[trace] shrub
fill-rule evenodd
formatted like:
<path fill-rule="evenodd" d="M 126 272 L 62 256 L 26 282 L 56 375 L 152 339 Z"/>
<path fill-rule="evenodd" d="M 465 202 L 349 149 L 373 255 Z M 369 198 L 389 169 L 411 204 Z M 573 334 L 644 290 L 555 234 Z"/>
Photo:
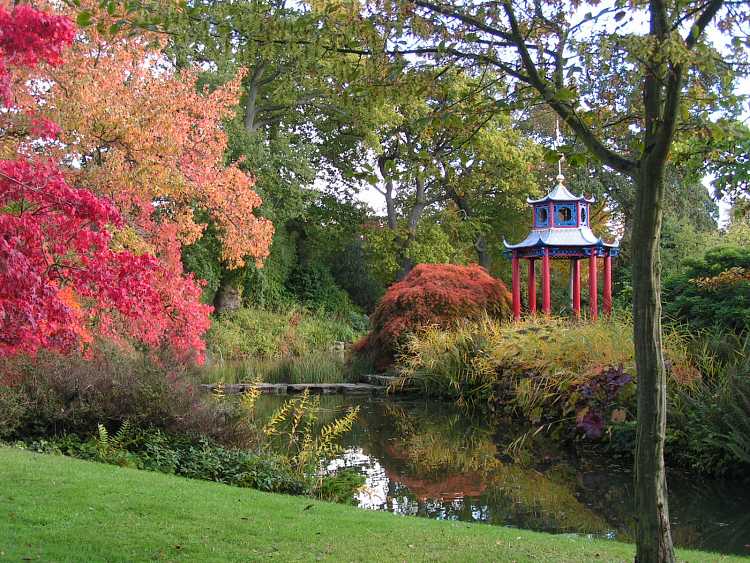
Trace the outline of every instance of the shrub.
<path fill-rule="evenodd" d="M 377 306 L 372 317 L 372 332 L 356 345 L 355 353 L 372 355 L 377 368 L 383 369 L 391 365 L 398 350 L 405 342 L 407 335 L 428 326 L 448 328 L 458 323 L 478 320 L 484 316 L 499 319 L 509 318 L 511 308 L 511 297 L 504 283 L 490 276 L 483 268 L 476 265 L 464 266 L 445 264 L 419 264 L 403 280 L 392 285 Z"/>
<path fill-rule="evenodd" d="M 293 494 L 309 494 L 314 482 L 294 471 L 284 458 L 267 454 L 260 454 L 244 450 L 224 447 L 206 438 L 190 440 L 153 429 L 142 430 L 130 425 L 121 428 L 117 433 L 110 434 L 102 424 L 96 436 L 86 439 L 71 434 L 43 440 L 30 441 L 24 446 L 39 453 L 56 453 L 88 460 L 177 475 L 189 478 L 213 481 L 235 486 L 253 488 L 265 491 Z"/>
<path fill-rule="evenodd" d="M 225 443 L 241 443 L 245 441 L 240 412 L 230 404 L 218 404 L 209 400 L 192 383 L 192 377 L 187 368 L 167 357 L 157 361 L 139 353 L 126 354 L 112 349 L 99 348 L 90 359 L 75 355 L 65 356 L 52 353 L 39 354 L 32 359 L 22 357 L 4 361 L 0 368 L 1 372 L 15 374 L 4 383 L 0 382 L 0 405 L 11 405 L 14 410 L 9 416 L 5 408 L 0 416 L 0 433 L 7 436 L 47 436 L 66 433 L 88 434 L 101 423 L 108 427 L 119 427 L 125 420 L 137 426 L 158 428 L 171 432 L 212 437 Z"/>
<path fill-rule="evenodd" d="M 343 248 L 331 265 L 331 272 L 337 284 L 346 291 L 353 303 L 367 312 L 372 311 L 385 292 L 385 288 L 375 276 L 361 241 L 356 240 Z"/>
<path fill-rule="evenodd" d="M 286 288 L 302 304 L 313 309 L 320 309 L 330 313 L 346 314 L 354 308 L 346 291 L 339 287 L 329 269 L 318 261 L 299 265 L 291 272 L 286 282 Z"/>
<path fill-rule="evenodd" d="M 665 313 L 674 318 L 688 323 L 697 328 L 724 327 L 739 333 L 746 332 L 750 326 L 750 250 L 733 246 L 722 246 L 708 251 L 702 259 L 687 261 L 684 273 L 670 278 L 666 280 L 663 298 Z"/>
<path fill-rule="evenodd" d="M 704 377 L 691 385 L 673 389 L 670 395 L 670 409 L 667 450 L 667 455 L 681 465 L 688 466 L 701 472 L 719 475 L 747 475 L 750 460 L 750 337 L 742 341 L 731 356 L 725 351 L 725 343 L 719 342 L 712 333 L 700 352 Z M 713 346 L 719 344 L 718 350 Z M 726 340 L 732 340 L 730 335 Z"/>

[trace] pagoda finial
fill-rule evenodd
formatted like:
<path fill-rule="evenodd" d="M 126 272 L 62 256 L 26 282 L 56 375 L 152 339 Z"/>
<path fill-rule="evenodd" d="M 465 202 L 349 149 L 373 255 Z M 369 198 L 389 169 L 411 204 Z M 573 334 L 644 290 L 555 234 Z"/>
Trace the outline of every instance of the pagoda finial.
<path fill-rule="evenodd" d="M 561 154 L 558 161 L 558 174 L 556 178 L 558 185 L 562 186 L 565 178 L 562 172 L 562 164 L 564 160 L 564 154 Z M 559 124 L 559 118 L 556 118 L 556 148 L 559 149 L 561 142 L 561 136 Z"/>

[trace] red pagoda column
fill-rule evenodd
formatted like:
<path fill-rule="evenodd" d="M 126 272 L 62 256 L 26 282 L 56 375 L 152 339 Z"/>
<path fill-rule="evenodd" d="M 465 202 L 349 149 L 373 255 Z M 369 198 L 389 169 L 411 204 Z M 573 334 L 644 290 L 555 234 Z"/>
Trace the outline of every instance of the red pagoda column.
<path fill-rule="evenodd" d="M 543 299 L 542 310 L 544 314 L 549 315 L 551 312 L 550 287 L 550 265 L 549 248 L 544 248 L 544 251 L 542 265 L 542 285 Z"/>
<path fill-rule="evenodd" d="M 512 259 L 512 303 L 514 320 L 519 322 L 521 313 L 520 290 L 520 267 L 518 255 L 514 252 Z"/>
<path fill-rule="evenodd" d="M 598 317 L 598 285 L 597 254 L 595 249 L 592 249 L 592 253 L 589 259 L 589 285 L 590 307 L 590 316 L 591 320 L 596 320 Z"/>
<path fill-rule="evenodd" d="M 577 258 L 573 258 L 571 263 L 573 280 L 573 286 L 572 290 L 573 296 L 573 313 L 576 318 L 580 318 L 580 262 Z"/>
<path fill-rule="evenodd" d="M 603 299 L 603 310 L 605 314 L 611 313 L 612 305 L 612 258 L 608 250 L 604 260 L 604 276 Z"/>
<path fill-rule="evenodd" d="M 528 294 L 529 310 L 532 315 L 536 314 L 537 310 L 536 293 L 535 259 L 529 259 L 528 274 Z"/>

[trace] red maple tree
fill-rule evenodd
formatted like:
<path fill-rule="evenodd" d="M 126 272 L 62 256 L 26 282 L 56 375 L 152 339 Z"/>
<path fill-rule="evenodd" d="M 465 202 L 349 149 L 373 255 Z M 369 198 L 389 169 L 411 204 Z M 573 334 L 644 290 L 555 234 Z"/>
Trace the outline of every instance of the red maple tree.
<path fill-rule="evenodd" d="M 111 201 L 84 188 L 71 186 L 55 161 L 34 159 L 17 154 L 15 159 L 0 161 L 0 356 L 35 352 L 41 348 L 68 351 L 90 338 L 91 331 L 117 338 L 129 337 L 153 346 L 168 343 L 178 352 L 201 360 L 204 347 L 201 336 L 208 326 L 210 308 L 199 303 L 200 288 L 195 280 L 163 265 L 153 255 L 113 249 L 111 232 L 123 224 L 121 214 Z M 43 140 L 55 137 L 59 130 L 51 121 L 38 117 L 31 111 L 20 112 L 14 102 L 13 73 L 20 69 L 32 67 L 42 62 L 52 65 L 62 64 L 62 52 L 74 39 L 75 27 L 67 17 L 45 13 L 26 4 L 9 10 L 0 5 L 0 98 L 5 108 L 0 125 L 6 136 L 26 127 Z"/>
<path fill-rule="evenodd" d="M 493 277 L 483 268 L 475 264 L 465 266 L 449 264 L 419 264 L 404 279 L 390 286 L 373 313 L 371 319 L 373 330 L 369 335 L 355 345 L 355 353 L 369 353 L 378 369 L 385 369 L 393 363 L 394 357 L 405 336 L 427 326 L 449 328 L 456 323 L 468 320 L 477 320 L 486 314 L 496 318 L 509 318 L 511 308 L 511 296 L 503 282 Z"/>

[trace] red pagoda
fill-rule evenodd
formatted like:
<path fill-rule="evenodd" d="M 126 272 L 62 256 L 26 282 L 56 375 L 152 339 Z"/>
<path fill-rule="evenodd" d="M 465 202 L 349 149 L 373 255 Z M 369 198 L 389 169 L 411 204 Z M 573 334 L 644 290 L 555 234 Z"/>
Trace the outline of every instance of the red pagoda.
<path fill-rule="evenodd" d="M 598 278 L 597 257 L 604 257 L 603 311 L 608 314 L 611 310 L 612 300 L 612 257 L 619 254 L 618 243 L 609 244 L 594 235 L 589 225 L 590 205 L 594 200 L 572 194 L 563 184 L 564 176 L 560 173 L 557 177 L 557 184 L 551 192 L 540 199 L 526 201 L 533 206 L 533 229 L 523 241 L 517 244 L 504 243 L 506 250 L 505 254 L 512 259 L 512 294 L 514 319 L 519 321 L 521 314 L 520 259 L 528 259 L 528 305 L 530 313 L 535 314 L 537 310 L 535 262 L 542 261 L 542 311 L 546 314 L 551 314 L 550 293 L 550 259 L 563 259 L 571 261 L 572 292 L 572 307 L 575 317 L 579 318 L 581 313 L 580 260 L 589 259 L 590 318 L 595 320 L 598 316 Z"/>

